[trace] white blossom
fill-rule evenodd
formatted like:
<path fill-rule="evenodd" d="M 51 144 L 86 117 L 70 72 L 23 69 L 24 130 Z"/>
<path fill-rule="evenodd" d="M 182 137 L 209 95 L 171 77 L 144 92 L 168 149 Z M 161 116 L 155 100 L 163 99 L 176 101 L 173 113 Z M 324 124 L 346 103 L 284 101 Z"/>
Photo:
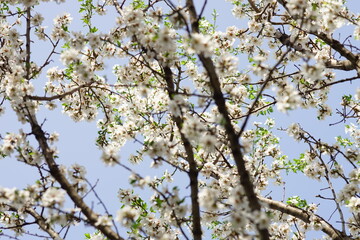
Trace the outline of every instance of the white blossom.
<path fill-rule="evenodd" d="M 132 224 L 139 216 L 139 211 L 129 206 L 124 206 L 124 207 L 117 211 L 116 219 L 115 220 L 123 225 L 127 226 Z"/>
<path fill-rule="evenodd" d="M 62 189 L 58 189 L 54 187 L 49 187 L 44 193 L 42 197 L 42 202 L 44 205 L 45 206 L 52 206 L 56 204 L 60 206 L 64 205 L 65 197 L 66 192 Z"/>

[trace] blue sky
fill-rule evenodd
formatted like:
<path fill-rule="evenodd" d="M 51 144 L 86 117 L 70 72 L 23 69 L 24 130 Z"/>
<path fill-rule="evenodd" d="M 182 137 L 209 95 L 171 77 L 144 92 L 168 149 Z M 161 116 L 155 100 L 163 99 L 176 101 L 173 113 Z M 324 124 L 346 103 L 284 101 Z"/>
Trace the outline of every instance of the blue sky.
<path fill-rule="evenodd" d="M 94 144 L 97 136 L 96 122 L 89 123 L 85 122 L 74 123 L 69 117 L 61 113 L 60 108 L 51 112 L 43 108 L 39 113 L 39 121 L 44 121 L 44 129 L 50 133 L 54 131 L 60 133 L 60 140 L 57 146 L 60 152 L 58 162 L 60 164 L 70 165 L 76 163 L 86 166 L 88 179 L 94 184 L 98 180 L 96 191 L 114 214 L 120 206 L 117 197 L 118 187 L 128 188 L 128 172 L 118 167 L 106 167 L 100 160 L 101 153 Z M 334 142 L 334 137 L 338 135 L 345 135 L 343 123 L 329 128 L 329 124 L 337 121 L 340 117 L 335 115 L 323 121 L 317 121 L 314 111 L 304 110 L 297 110 L 288 114 L 276 113 L 272 116 L 276 119 L 277 127 L 286 127 L 293 122 L 298 122 L 306 129 L 323 140 Z M 21 188 L 33 183 L 38 179 L 37 171 L 14 160 L 9 158 L 0 160 L 0 168 L 2 172 L 0 176 L 0 186 Z M 285 196 L 299 195 L 311 201 L 323 185 L 300 175 L 289 174 L 286 179 Z M 217 23 L 220 30 L 224 30 L 226 26 L 234 25 L 240 28 L 246 27 L 244 23 L 233 18 L 230 13 L 231 4 L 224 1 L 209 0 L 205 15 L 210 16 L 212 9 L 216 9 L 219 14 Z M 79 9 L 74 7 L 76 1 L 69 2 L 58 6 L 47 2 L 44 7 L 36 8 L 48 18 L 52 18 L 64 12 L 70 12 L 74 17 Z M 27 131 L 29 127 L 18 122 L 8 105 L 6 113 L 0 117 L 0 131 L 1 135 L 7 132 L 16 132 L 20 127 Z M 298 157 L 304 148 L 303 144 L 298 144 L 279 130 L 278 134 L 285 144 L 281 145 L 285 153 L 291 157 Z M 339 103 L 343 93 L 353 94 L 358 85 L 356 81 L 353 84 L 344 84 L 335 92 L 331 94 L 329 103 L 333 108 L 340 107 Z M 95 24 L 101 31 L 113 25 L 112 17 L 97 19 Z M 69 239 L 82 239 L 84 233 L 88 232 L 93 233 L 91 228 L 85 229 L 72 229 Z M 34 51 L 34 59 L 43 59 L 46 47 L 43 43 L 35 44 Z M 120 153 L 122 161 L 127 165 L 133 167 L 125 161 L 130 152 L 134 150 L 134 145 L 130 143 Z M 144 175 L 152 175 L 153 170 L 149 170 L 150 161 L 134 169 Z M 321 205 L 319 209 L 326 217 L 331 214 L 334 208 Z M 349 1 L 352 11 L 359 12 L 360 4 L 357 0 Z M 282 197 L 283 189 L 273 188 L 275 195 Z M 42 76 L 35 85 L 41 86 L 45 83 L 46 79 Z M 81 27 L 80 19 L 74 19 L 72 26 Z M 95 208 L 101 209 L 94 201 Z M 50 29 L 52 23 L 52 19 L 48 24 Z M 255 117 L 250 120 L 258 121 Z"/>

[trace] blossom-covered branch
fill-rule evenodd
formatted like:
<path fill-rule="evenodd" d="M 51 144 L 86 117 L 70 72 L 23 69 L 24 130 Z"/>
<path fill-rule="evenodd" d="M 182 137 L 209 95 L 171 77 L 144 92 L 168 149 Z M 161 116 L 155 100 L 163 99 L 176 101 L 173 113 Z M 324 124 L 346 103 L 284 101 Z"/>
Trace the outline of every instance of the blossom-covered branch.
<path fill-rule="evenodd" d="M 319 224 L 321 230 L 327 234 L 331 239 L 338 240 L 351 240 L 356 239 L 347 235 L 343 232 L 341 232 L 335 228 L 321 217 L 311 212 L 289 205 L 276 201 L 266 198 L 260 197 L 259 200 L 268 205 L 269 208 L 280 211 L 281 212 L 295 217 L 298 218 L 307 223 L 315 222 L 315 223 Z"/>
<path fill-rule="evenodd" d="M 14 239 L 36 238 L 101 240 L 110 239 L 202 239 L 206 238 L 221 239 L 311 239 L 320 235 L 327 239 L 355 240 L 360 233 L 360 91 L 356 84 L 359 80 L 360 32 L 359 14 L 352 3 L 339 0 L 237 0 L 215 1 L 125 0 L 119 1 L 13 0 L 0 2 L 0 125 L 0 158 L 9 170 L 0 175 L 1 183 L 12 187 L 0 186 L 0 237 Z M 59 14 L 53 20 L 44 14 L 50 7 Z M 96 135 L 93 144 L 85 145 L 85 139 L 93 139 L 86 134 L 93 131 Z M 89 121 L 86 131 L 78 132 L 80 121 Z M 70 118 L 74 123 L 64 126 L 62 118 Z M 70 8 L 78 13 L 63 13 Z M 27 169 L 18 168 L 19 163 Z M 103 166 L 95 165 L 100 160 Z"/>
<path fill-rule="evenodd" d="M 49 146 L 44 132 L 41 127 L 38 123 L 34 115 L 29 112 L 28 117 L 29 123 L 31 124 L 32 132 L 39 144 L 40 149 L 49 168 L 51 174 L 61 186 L 67 193 L 77 207 L 79 207 L 84 214 L 87 218 L 90 224 L 97 227 L 104 235 L 111 239 L 118 240 L 124 239 L 116 233 L 108 226 L 100 224 L 97 224 L 98 222 L 99 215 L 94 212 L 84 201 L 82 197 L 78 194 L 76 190 L 69 182 L 61 172 L 58 166 L 54 160 L 54 152 Z"/>

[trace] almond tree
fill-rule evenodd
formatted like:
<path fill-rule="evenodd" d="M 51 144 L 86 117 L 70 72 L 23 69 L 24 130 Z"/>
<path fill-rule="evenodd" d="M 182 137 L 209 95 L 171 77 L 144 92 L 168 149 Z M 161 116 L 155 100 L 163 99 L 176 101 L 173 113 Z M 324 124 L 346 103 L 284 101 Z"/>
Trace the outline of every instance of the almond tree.
<path fill-rule="evenodd" d="M 237 20 L 221 31 L 216 27 L 217 13 L 207 17 L 208 1 L 137 0 L 106 1 L 79 0 L 78 17 L 65 13 L 55 18 L 52 26 L 45 28 L 43 14 L 37 10 L 48 0 L 1 0 L 0 49 L 0 114 L 15 112 L 19 120 L 30 131 L 7 132 L 6 125 L 2 127 L 0 151 L 2 158 L 16 160 L 38 170 L 39 176 L 35 184 L 31 183 L 24 189 L 0 187 L 0 236 L 11 239 L 67 239 L 67 229 L 75 228 L 78 222 L 93 226 L 93 233 L 84 233 L 86 239 L 207 239 L 211 236 L 215 239 L 305 239 L 310 230 L 321 231 L 325 239 L 357 239 L 360 234 L 360 132 L 358 128 L 360 107 L 360 88 L 354 89 L 360 76 L 360 50 L 356 44 L 360 37 L 360 17 L 348 8 L 345 0 L 228 0 L 233 6 L 231 13 Z M 86 178 L 86 167 L 75 163 L 69 167 L 59 164 L 61 146 L 56 144 L 61 134 L 47 130 L 47 124 L 38 114 L 44 108 L 56 111 L 61 110 L 74 121 L 97 121 L 98 137 L 95 143 L 102 152 L 101 159 L 105 165 L 128 171 L 131 188 L 119 182 L 118 198 L 121 203 L 117 212 L 110 212 L 102 200 L 108 196 L 98 196 L 95 184 Z M 319 125 L 325 117 L 338 113 L 338 125 L 344 127 L 348 137 L 337 136 L 335 143 L 328 143 L 296 123 L 281 130 L 306 146 L 299 159 L 289 159 L 279 147 L 288 145 L 275 135 L 278 130 L 275 119 L 301 109 L 317 109 L 317 119 L 309 119 Z M 292 172 L 328 184 L 326 195 L 318 195 L 318 202 L 310 203 L 298 196 L 282 199 L 267 193 L 274 188 L 269 182 L 274 182 L 279 189 L 288 181 L 286 172 Z M 353 94 L 341 97 L 341 109 L 333 110 L 327 99 L 331 91 L 341 91 L 342 86 L 351 86 Z M 51 47 L 43 63 L 33 56 L 38 49 L 33 46 L 41 41 Z M 94 18 L 100 16 L 111 19 L 112 29 L 107 33 L 98 28 Z M 336 213 L 330 220 L 316 212 L 320 202 Z M 138 168 L 150 165 L 158 170 L 160 177 L 142 175 Z M 129 142 L 134 145 L 129 158 L 122 158 L 123 146 Z M 81 18 L 83 26 L 80 30 L 71 26 L 72 18 Z M 103 210 L 94 209 L 91 203 L 94 199 L 102 205 Z M 139 188 L 152 193 L 150 198 L 141 195 Z M 56 4 L 74 4 L 69 1 L 57 0 Z M 217 4 L 220 8 L 226 3 L 219 0 Z M 110 72 L 108 63 L 116 63 Z M 353 34 L 344 36 L 350 27 Z M 182 184 L 173 180 L 183 178 Z"/>

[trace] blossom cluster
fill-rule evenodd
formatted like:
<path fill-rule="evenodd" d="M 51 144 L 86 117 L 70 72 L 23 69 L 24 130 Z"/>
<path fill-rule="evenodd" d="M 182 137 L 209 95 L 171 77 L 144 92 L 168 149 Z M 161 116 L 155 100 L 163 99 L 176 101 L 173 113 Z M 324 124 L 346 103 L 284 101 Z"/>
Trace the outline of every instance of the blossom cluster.
<path fill-rule="evenodd" d="M 117 226 L 124 228 L 131 239 L 171 239 L 188 238 L 201 239 L 202 232 L 207 231 L 218 239 L 266 239 L 269 233 L 271 239 L 305 239 L 309 230 L 341 233 L 317 213 L 317 204 L 309 204 L 298 196 L 290 197 L 286 204 L 267 193 L 285 186 L 287 179 L 284 173 L 298 174 L 326 184 L 332 197 L 319 197 L 322 202 L 331 201 L 335 203 L 340 222 L 351 238 L 360 234 L 359 214 L 360 210 L 359 190 L 360 104 L 360 90 L 348 95 L 343 95 L 341 101 L 340 122 L 352 121 L 344 128 L 349 137 L 338 136 L 332 144 L 294 122 L 284 130 L 273 117 L 283 113 L 290 114 L 300 108 L 317 110 L 317 120 L 322 120 L 336 113 L 328 99 L 335 85 L 357 80 L 358 76 L 345 79 L 335 71 L 358 70 L 359 47 L 339 42 L 333 34 L 345 24 L 354 25 L 355 40 L 359 38 L 359 19 L 342 5 L 340 0 L 235 1 L 229 0 L 234 6 L 232 13 L 235 19 L 248 21 L 244 28 L 238 22 L 222 31 L 216 27 L 216 11 L 212 19 L 198 15 L 189 1 L 183 6 L 176 7 L 162 1 L 136 1 L 120 4 L 115 1 L 100 1 L 96 7 L 92 1 L 81 1 L 80 15 L 84 28 L 80 30 L 71 25 L 76 17 L 66 13 L 56 16 L 49 31 L 42 13 L 35 12 L 41 1 L 0 1 L 4 8 L 0 28 L 0 116 L 5 110 L 4 105 L 16 113 L 20 122 L 29 126 L 31 130 L 1 134 L 0 157 L 13 158 L 39 171 L 39 181 L 22 190 L 15 188 L 0 188 L 0 223 L 5 230 L 15 230 L 17 234 L 25 234 L 22 226 L 28 223 L 29 215 L 36 219 L 36 224 L 55 239 L 65 236 L 56 226 L 73 226 L 77 220 L 95 227 L 94 233 L 84 235 L 89 239 L 112 239 L 118 235 Z M 130 189 L 119 187 L 117 211 L 114 215 L 104 207 L 103 213 L 96 213 L 88 196 L 92 192 L 101 206 L 105 205 L 97 194 L 96 189 L 86 178 L 87 168 L 75 163 L 69 167 L 58 164 L 58 159 L 61 155 L 56 146 L 60 134 L 46 132 L 46 121 L 41 125 L 38 112 L 45 106 L 48 110 L 60 109 L 75 122 L 82 121 L 96 122 L 98 130 L 96 145 L 102 153 L 100 159 L 106 166 L 124 169 L 129 172 Z M 277 137 L 279 130 L 284 131 L 298 143 L 304 143 L 308 148 L 294 159 L 286 155 L 281 146 L 284 140 Z M 109 9 L 116 10 L 116 19 L 108 32 L 100 32 L 92 18 L 104 16 Z M 44 63 L 32 58 L 32 43 L 38 40 L 50 45 L 50 50 Z M 156 172 L 155 176 L 141 176 L 142 169 Z M 71 200 L 77 208 L 65 209 Z M 45 77 L 45 84 L 33 81 Z M 151 196 L 137 194 L 144 191 L 151 192 Z M 344 216 L 344 209 L 349 210 L 352 216 Z M 123 154 L 125 148 L 132 154 Z M 250 124 L 249 118 L 257 120 Z"/>

